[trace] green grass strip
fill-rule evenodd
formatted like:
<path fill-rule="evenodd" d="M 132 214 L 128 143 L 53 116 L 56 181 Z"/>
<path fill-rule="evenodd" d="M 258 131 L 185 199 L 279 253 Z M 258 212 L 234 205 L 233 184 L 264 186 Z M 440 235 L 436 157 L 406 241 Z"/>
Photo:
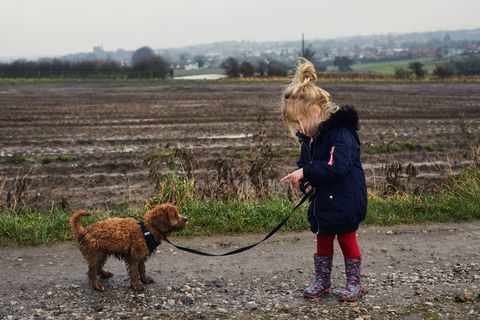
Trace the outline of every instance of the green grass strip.
<path fill-rule="evenodd" d="M 380 225 L 411 224 L 430 222 L 460 222 L 480 219 L 480 168 L 472 167 L 462 173 L 435 195 L 418 195 L 408 193 L 385 196 L 370 194 L 367 217 L 364 223 Z M 253 233 L 265 233 L 271 230 L 288 214 L 295 204 L 283 198 L 277 197 L 254 201 L 201 201 L 197 199 L 186 199 L 181 203 L 182 213 L 189 218 L 189 228 L 175 235 L 182 237 Z M 0 212 L 0 246 L 33 246 L 49 244 L 72 239 L 68 224 L 69 213 L 57 209 L 47 213 L 40 213 L 25 209 L 19 211 L 5 210 Z M 85 225 L 110 217 L 133 217 L 141 221 L 144 212 L 120 206 L 117 210 L 110 212 L 93 212 L 93 216 L 82 220 Z M 306 217 L 307 205 L 303 205 L 291 218 L 281 231 L 293 231 L 308 230 L 309 226 Z"/>

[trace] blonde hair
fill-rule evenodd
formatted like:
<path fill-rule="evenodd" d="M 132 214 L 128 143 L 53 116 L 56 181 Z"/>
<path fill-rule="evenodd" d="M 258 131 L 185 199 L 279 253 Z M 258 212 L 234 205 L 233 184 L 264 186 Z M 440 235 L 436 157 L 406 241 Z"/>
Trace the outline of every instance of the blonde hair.
<path fill-rule="evenodd" d="M 283 117 L 288 128 L 293 136 L 295 136 L 295 126 L 298 122 L 299 116 L 306 117 L 314 120 L 319 125 L 323 122 L 329 119 L 332 114 L 339 110 L 339 106 L 333 103 L 331 96 L 327 91 L 315 85 L 317 78 L 315 67 L 311 62 L 305 59 L 301 58 L 297 66 L 295 75 L 293 80 L 283 92 L 282 103 L 282 107 Z M 319 107 L 321 116 L 317 119 L 313 119 L 313 109 Z"/>

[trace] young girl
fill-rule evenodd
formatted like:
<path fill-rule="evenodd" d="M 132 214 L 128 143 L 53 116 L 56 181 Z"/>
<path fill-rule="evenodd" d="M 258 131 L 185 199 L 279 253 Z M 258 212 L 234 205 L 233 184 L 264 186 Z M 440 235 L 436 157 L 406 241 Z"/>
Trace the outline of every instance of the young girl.
<path fill-rule="evenodd" d="M 315 193 L 311 198 L 308 210 L 308 216 L 312 231 L 317 235 L 317 251 L 314 255 L 314 263 L 316 275 L 315 280 L 304 292 L 306 298 L 317 298 L 330 292 L 331 283 L 330 278 L 334 249 L 333 243 L 336 235 L 345 260 L 346 280 L 346 287 L 340 294 L 339 299 L 343 301 L 356 301 L 362 294 L 360 279 L 361 253 L 356 238 L 356 231 L 366 214 L 367 196 L 365 177 L 360 158 L 360 143 L 358 135 L 358 114 L 352 106 L 339 106 L 332 102 L 330 94 L 314 84 L 317 78 L 314 66 L 308 61 L 298 65 L 295 77 L 290 85 L 284 90 L 282 103 L 283 113 L 286 124 L 292 135 L 297 136 L 301 145 L 301 154 L 297 164 L 299 169 L 280 179 L 289 182 L 297 188 L 301 180 L 306 179 L 313 185 Z"/>

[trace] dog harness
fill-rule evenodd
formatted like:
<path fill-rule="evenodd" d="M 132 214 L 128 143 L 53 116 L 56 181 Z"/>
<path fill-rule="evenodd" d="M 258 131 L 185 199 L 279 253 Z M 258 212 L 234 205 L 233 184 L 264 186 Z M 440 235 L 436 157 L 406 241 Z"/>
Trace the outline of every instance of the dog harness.
<path fill-rule="evenodd" d="M 149 253 L 151 253 L 155 250 L 158 245 L 158 244 L 154 238 L 153 236 L 145 225 L 144 222 L 140 222 L 138 223 L 143 234 L 148 247 Z"/>

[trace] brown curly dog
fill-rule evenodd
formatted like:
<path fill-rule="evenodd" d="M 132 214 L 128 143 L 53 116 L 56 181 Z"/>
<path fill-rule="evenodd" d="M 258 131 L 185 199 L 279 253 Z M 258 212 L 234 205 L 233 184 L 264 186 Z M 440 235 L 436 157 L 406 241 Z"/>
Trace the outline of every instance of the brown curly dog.
<path fill-rule="evenodd" d="M 179 208 L 171 204 L 162 204 L 155 207 L 145 213 L 143 222 L 146 229 L 142 231 L 141 226 L 132 218 L 112 218 L 97 222 L 85 228 L 79 224 L 80 217 L 91 215 L 83 210 L 72 215 L 69 222 L 72 231 L 80 243 L 80 250 L 88 265 L 88 276 L 93 288 L 104 292 L 104 288 L 96 276 L 99 275 L 103 278 L 111 277 L 113 273 L 103 270 L 103 266 L 110 255 L 125 260 L 130 277 L 132 290 L 143 291 L 143 283 L 147 284 L 154 281 L 145 274 L 145 261 L 165 237 L 171 232 L 183 229 L 187 223 L 187 219 L 179 214 Z"/>

